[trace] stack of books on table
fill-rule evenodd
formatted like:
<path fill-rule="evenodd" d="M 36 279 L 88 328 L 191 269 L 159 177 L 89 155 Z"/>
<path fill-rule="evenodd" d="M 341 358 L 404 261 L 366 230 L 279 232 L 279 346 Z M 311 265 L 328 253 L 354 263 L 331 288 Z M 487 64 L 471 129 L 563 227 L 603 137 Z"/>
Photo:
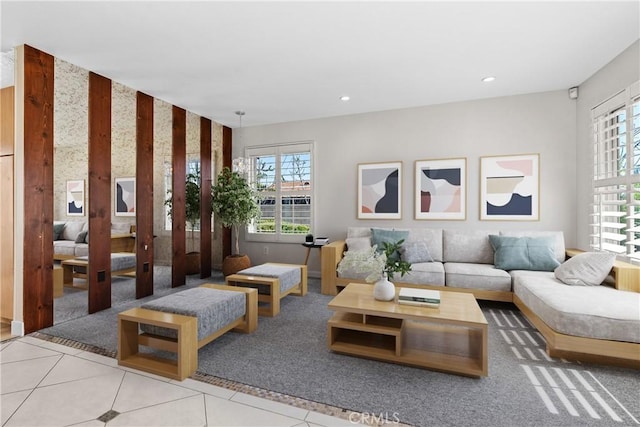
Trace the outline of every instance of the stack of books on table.
<path fill-rule="evenodd" d="M 438 308 L 440 304 L 440 291 L 428 289 L 406 288 L 400 288 L 398 299 L 398 303 L 401 304 L 421 306 L 427 307 Z"/>
<path fill-rule="evenodd" d="M 328 243 L 329 239 L 326 237 L 317 237 L 316 239 L 315 237 L 314 244 L 317 245 L 324 245 Z"/>

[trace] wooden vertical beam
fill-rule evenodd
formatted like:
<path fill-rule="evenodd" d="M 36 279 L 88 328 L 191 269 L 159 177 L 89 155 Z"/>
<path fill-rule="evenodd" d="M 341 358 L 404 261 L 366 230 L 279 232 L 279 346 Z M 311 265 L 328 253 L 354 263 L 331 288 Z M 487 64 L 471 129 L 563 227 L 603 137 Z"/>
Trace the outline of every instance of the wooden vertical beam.
<path fill-rule="evenodd" d="M 23 316 L 25 333 L 30 333 L 42 328 L 53 325 L 53 163 L 54 75 L 54 57 L 29 46 L 24 46 L 24 99 L 17 101 L 24 103 L 24 207 L 23 294 Z"/>
<path fill-rule="evenodd" d="M 232 129 L 226 126 L 223 126 L 222 149 L 222 153 L 223 167 L 232 167 Z M 232 240 L 231 229 L 222 227 L 222 255 L 223 259 L 231 254 Z"/>
<path fill-rule="evenodd" d="M 153 97 L 137 91 L 136 96 L 136 235 L 136 298 L 142 298 L 153 294 L 153 257 L 154 251 L 153 222 L 154 218 L 153 211 L 153 181 L 154 103 Z"/>
<path fill-rule="evenodd" d="M 172 287 L 182 286 L 186 284 L 186 230 L 185 226 L 186 218 L 185 202 L 186 194 L 186 110 L 173 105 L 172 144 L 173 153 L 172 164 L 173 168 L 172 185 Z"/>
<path fill-rule="evenodd" d="M 111 80 L 92 72 L 89 73 L 88 138 L 89 182 L 88 188 L 89 200 L 89 253 L 88 282 L 89 314 L 111 307 L 111 234 L 111 196 L 112 192 L 111 181 L 111 125 L 112 87 Z"/>
<path fill-rule="evenodd" d="M 200 257 L 201 267 L 200 265 L 201 278 L 211 277 L 212 240 L 211 229 L 211 196 L 212 174 L 212 164 L 211 160 L 212 150 L 212 124 L 210 119 L 201 117 L 200 124 L 200 136 L 201 180 L 201 193 L 200 250 L 201 255 Z"/>

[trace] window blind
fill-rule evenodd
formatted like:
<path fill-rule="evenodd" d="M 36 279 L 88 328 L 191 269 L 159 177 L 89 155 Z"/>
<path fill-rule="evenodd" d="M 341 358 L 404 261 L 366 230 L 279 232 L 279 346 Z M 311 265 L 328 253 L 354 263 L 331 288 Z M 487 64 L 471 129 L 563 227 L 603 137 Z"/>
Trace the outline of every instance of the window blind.
<path fill-rule="evenodd" d="M 590 242 L 592 250 L 603 250 L 615 253 L 633 262 L 640 264 L 640 84 L 638 82 L 604 102 L 592 110 L 593 144 L 593 176 L 590 232 Z"/>

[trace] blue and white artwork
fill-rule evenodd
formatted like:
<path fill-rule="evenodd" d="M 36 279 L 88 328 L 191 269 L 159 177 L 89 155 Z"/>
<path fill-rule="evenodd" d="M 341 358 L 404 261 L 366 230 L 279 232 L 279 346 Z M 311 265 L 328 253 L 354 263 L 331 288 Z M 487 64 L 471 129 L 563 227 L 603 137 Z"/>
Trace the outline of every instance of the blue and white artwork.
<path fill-rule="evenodd" d="M 358 164 L 358 213 L 357 217 L 360 219 L 401 219 L 401 185 L 402 179 L 401 162 L 394 162 L 390 163 Z"/>
<path fill-rule="evenodd" d="M 539 154 L 527 154 L 525 155 L 486 157 L 481 157 L 481 220 L 539 220 Z"/>

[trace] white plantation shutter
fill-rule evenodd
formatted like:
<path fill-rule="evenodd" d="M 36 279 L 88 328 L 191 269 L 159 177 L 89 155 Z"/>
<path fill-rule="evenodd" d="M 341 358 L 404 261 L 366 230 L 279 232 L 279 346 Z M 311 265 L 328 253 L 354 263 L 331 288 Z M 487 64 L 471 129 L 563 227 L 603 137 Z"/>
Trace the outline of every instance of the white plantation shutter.
<path fill-rule="evenodd" d="M 593 148 L 593 198 L 591 208 L 591 231 L 590 240 L 592 249 L 609 251 L 628 258 L 631 262 L 640 263 L 640 81 L 633 85 L 598 106 L 592 110 L 594 143 Z"/>
<path fill-rule="evenodd" d="M 314 207 L 313 162 L 313 142 L 301 142 L 300 143 L 282 144 L 270 146 L 251 147 L 246 149 L 246 157 L 250 159 L 251 165 L 250 180 L 260 195 L 261 218 L 248 227 L 248 238 L 252 240 L 269 241 L 302 242 L 306 234 L 312 233 Z"/>

